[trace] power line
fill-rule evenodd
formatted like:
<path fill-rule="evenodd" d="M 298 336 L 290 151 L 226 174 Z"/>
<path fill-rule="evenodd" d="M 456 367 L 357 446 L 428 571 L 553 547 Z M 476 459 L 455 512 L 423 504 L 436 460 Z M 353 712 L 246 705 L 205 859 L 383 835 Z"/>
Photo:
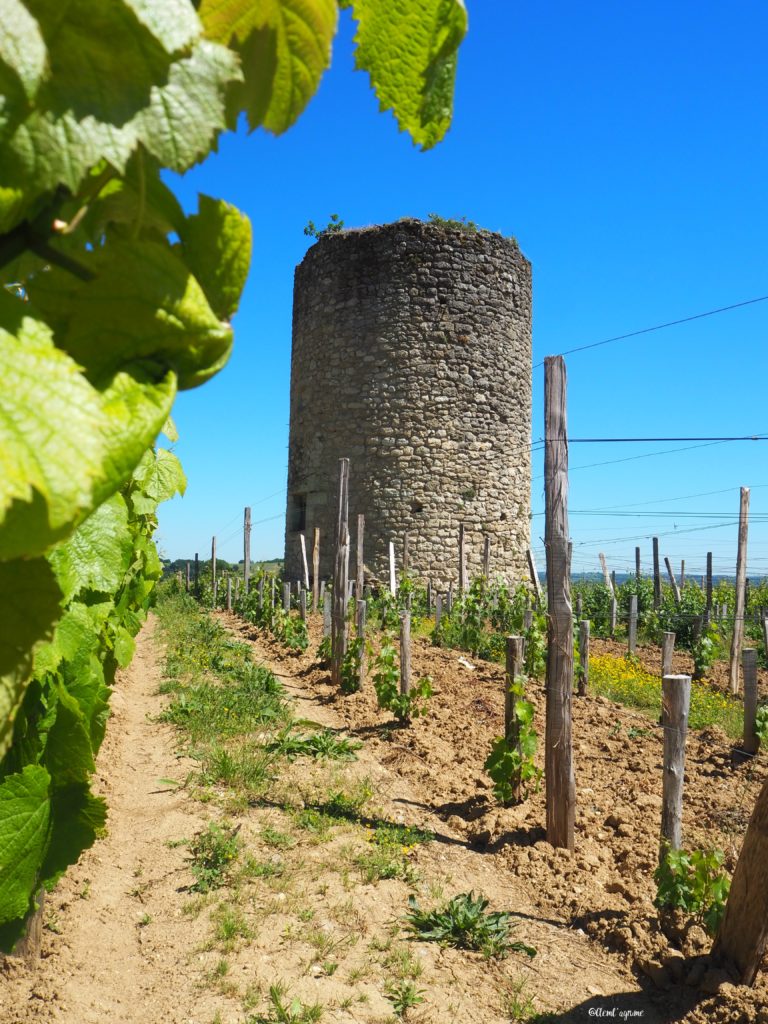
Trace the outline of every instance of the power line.
<path fill-rule="evenodd" d="M 738 436 L 682 437 L 625 437 L 613 438 L 609 437 L 595 438 L 579 438 L 567 437 L 567 443 L 634 443 L 657 442 L 687 442 L 691 441 L 712 442 L 753 441 L 768 440 L 768 435 L 764 434 L 757 435 Z M 551 440 L 561 440 L 556 438 Z"/>
<path fill-rule="evenodd" d="M 637 330 L 567 350 L 559 354 L 563 356 L 587 350 L 661 330 L 666 328 L 683 324 L 747 306 L 763 302 L 768 300 L 768 294 L 748 300 L 696 314 L 643 329 Z M 543 365 L 543 361 L 535 364 L 534 369 Z"/>
<path fill-rule="evenodd" d="M 679 448 L 648 453 L 642 455 L 626 457 L 621 459 L 612 460 L 591 464 L 586 464 L 581 466 L 569 467 L 569 473 L 577 470 L 615 464 L 658 456 L 693 450 L 697 448 L 707 447 L 719 444 L 724 442 L 718 441 L 714 441 Z M 532 482 L 541 479 L 545 479 L 544 474 L 532 478 Z"/>

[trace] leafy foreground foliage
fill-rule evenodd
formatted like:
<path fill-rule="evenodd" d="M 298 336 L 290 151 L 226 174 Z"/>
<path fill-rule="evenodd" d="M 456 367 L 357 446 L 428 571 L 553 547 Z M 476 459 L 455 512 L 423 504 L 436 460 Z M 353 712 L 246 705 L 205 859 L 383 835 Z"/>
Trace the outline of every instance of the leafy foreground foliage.
<path fill-rule="evenodd" d="M 420 909 L 414 896 L 409 897 L 409 910 L 407 916 L 407 926 L 414 936 L 424 941 L 435 941 L 445 945 L 480 951 L 487 957 L 504 958 L 509 952 L 521 952 L 531 957 L 536 955 L 536 949 L 521 942 L 513 942 L 510 936 L 513 926 L 511 912 L 487 912 L 488 900 L 482 896 L 474 897 L 474 892 L 455 896 L 436 910 L 424 911 Z"/>
<path fill-rule="evenodd" d="M 686 851 L 667 849 L 654 875 L 654 880 L 657 884 L 657 895 L 654 902 L 658 908 L 680 908 L 700 920 L 710 935 L 714 936 L 717 932 L 722 919 L 730 887 L 730 879 L 722 869 L 725 854 L 719 849 Z"/>
<path fill-rule="evenodd" d="M 537 734 L 533 728 L 534 705 L 524 699 L 525 678 L 518 677 L 508 686 L 513 698 L 514 720 L 510 735 L 497 738 L 483 767 L 492 779 L 494 797 L 505 806 L 525 800 L 530 793 L 537 791 L 543 771 L 536 766 L 534 760 L 538 739 Z"/>
<path fill-rule="evenodd" d="M 57 5 L 8 0 L 2 5 L 0 151 L 0 427 L 3 471 L 0 475 L 0 815 L 0 922 L 8 942 L 41 885 L 50 885 L 92 840 L 104 821 L 104 805 L 89 794 L 88 781 L 103 733 L 108 689 L 117 665 L 126 663 L 160 569 L 151 543 L 155 506 L 181 487 L 178 464 L 172 454 L 152 449 L 178 391 L 201 385 L 227 362 L 232 343 L 232 323 L 250 262 L 251 232 L 247 218 L 225 201 L 200 195 L 197 213 L 187 216 L 161 176 L 164 169 L 182 173 L 215 149 L 219 135 L 244 113 L 250 127 L 284 132 L 304 110 L 329 62 L 338 14 L 336 0 L 304 0 L 279 0 L 267 5 L 247 0 L 165 0 Z M 437 142 L 449 127 L 457 46 L 467 28 L 462 0 L 414 0 L 404 6 L 383 0 L 346 0 L 358 21 L 356 66 L 368 70 L 382 109 L 393 109 L 401 125 L 424 148 Z"/>

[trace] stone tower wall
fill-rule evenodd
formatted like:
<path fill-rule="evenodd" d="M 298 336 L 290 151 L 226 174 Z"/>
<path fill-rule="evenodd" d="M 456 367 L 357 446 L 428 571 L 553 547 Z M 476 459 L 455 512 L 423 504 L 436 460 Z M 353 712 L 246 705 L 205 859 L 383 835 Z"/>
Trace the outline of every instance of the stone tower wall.
<path fill-rule="evenodd" d="M 339 457 L 350 458 L 351 572 L 354 576 L 356 516 L 361 512 L 366 516 L 365 559 L 369 577 L 388 580 L 388 542 L 395 541 L 399 571 L 404 532 L 408 531 L 411 572 L 442 586 L 457 578 L 459 524 L 464 522 L 469 577 L 482 570 L 483 533 L 491 536 L 491 573 L 511 580 L 527 578 L 525 552 L 529 542 L 531 410 L 531 267 L 513 240 L 488 232 L 471 232 L 407 220 L 323 237 L 307 253 L 295 273 L 288 487 L 285 558 L 287 578 L 301 578 L 300 530 L 306 533 L 310 570 L 313 527 L 321 528 L 321 578 L 332 575 Z"/>

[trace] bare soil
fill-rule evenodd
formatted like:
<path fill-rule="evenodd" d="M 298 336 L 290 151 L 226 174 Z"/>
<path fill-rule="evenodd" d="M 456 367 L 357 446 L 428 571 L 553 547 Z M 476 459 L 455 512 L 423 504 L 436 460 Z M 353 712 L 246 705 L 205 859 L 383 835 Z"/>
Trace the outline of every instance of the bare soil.
<path fill-rule="evenodd" d="M 539 792 L 514 809 L 497 807 L 481 765 L 503 724 L 503 669 L 414 640 L 413 671 L 432 676 L 435 693 L 426 716 L 401 729 L 377 708 L 370 683 L 362 693 L 345 696 L 332 689 L 328 672 L 314 659 L 322 630 L 312 622 L 309 652 L 296 656 L 232 617 L 221 617 L 283 681 L 301 717 L 363 740 L 357 761 L 343 767 L 299 760 L 275 783 L 265 804 L 245 807 L 226 794 L 186 783 L 196 764 L 178 753 L 179 737 L 156 719 L 166 700 L 158 695 L 161 659 L 150 622 L 139 637 L 135 662 L 117 681 L 108 735 L 99 758 L 99 787 L 110 807 L 108 835 L 66 876 L 47 903 L 42 960 L 32 964 L 7 958 L 0 976 L 0 1020 L 9 1024 L 205 1024 L 268 1020 L 268 987 L 281 981 L 292 996 L 324 1005 L 322 1021 L 379 1022 L 395 1019 L 387 990 L 398 955 L 416 957 L 421 973 L 414 983 L 424 1001 L 406 1013 L 408 1021 L 500 1022 L 514 1020 L 508 995 L 521 987 L 536 1009 L 567 1023 L 608 1016 L 652 1022 L 768 1022 L 768 964 L 751 990 L 739 985 L 707 961 L 708 938 L 697 924 L 682 920 L 661 922 L 653 904 L 661 799 L 661 732 L 650 720 L 601 698 L 574 699 L 577 788 L 576 852 L 555 851 L 544 842 L 544 794 Z M 715 730 L 689 735 L 683 835 L 687 846 L 720 846 L 733 868 L 757 792 L 768 774 L 766 761 L 735 762 L 727 739 Z M 371 818 L 417 825 L 432 831 L 437 839 L 409 853 L 414 878 L 365 882 L 357 868 L 365 840 L 358 825 L 335 828 L 324 840 L 296 829 L 294 812 L 335 789 L 365 784 L 373 793 Z M 485 960 L 481 954 L 406 941 L 401 921 L 414 885 L 423 906 L 470 889 L 517 916 L 516 937 L 538 949 L 536 959 Z M 276 869 L 206 898 L 190 894 L 189 850 L 182 844 L 211 820 L 235 822 L 251 858 Z M 544 694 L 540 683 L 531 683 L 538 733 L 544 735 Z"/>

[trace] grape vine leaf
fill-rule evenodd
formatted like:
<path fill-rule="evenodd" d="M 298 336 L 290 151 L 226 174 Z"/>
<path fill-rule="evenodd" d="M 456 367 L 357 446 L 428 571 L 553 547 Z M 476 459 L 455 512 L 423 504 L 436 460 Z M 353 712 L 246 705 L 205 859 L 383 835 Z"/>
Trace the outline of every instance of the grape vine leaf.
<path fill-rule="evenodd" d="M 276 134 L 282 133 L 294 123 L 316 91 L 323 73 L 330 63 L 332 41 L 335 34 L 338 14 L 335 0 L 202 0 L 199 11 L 206 36 L 235 50 L 240 56 L 244 77 L 243 83 L 231 86 L 228 107 L 231 122 L 236 120 L 237 113 L 244 109 L 251 130 L 261 126 Z"/>
<path fill-rule="evenodd" d="M 69 866 L 77 862 L 82 852 L 92 845 L 98 833 L 106 825 L 106 806 L 104 801 L 90 793 L 86 784 L 75 784 L 55 791 L 50 798 L 51 826 L 47 850 L 40 872 L 42 882 L 49 891 Z"/>
<path fill-rule="evenodd" d="M 117 591 L 133 558 L 133 541 L 128 529 L 128 509 L 124 498 L 118 492 L 99 506 L 77 529 L 66 541 L 56 547 L 47 558 L 54 569 L 60 587 L 67 601 L 87 589 L 110 594 Z"/>
<path fill-rule="evenodd" d="M 36 649 L 51 636 L 54 624 L 61 613 L 60 601 L 62 596 L 50 566 L 43 558 L 0 562 L 0 619 L 2 626 L 0 633 L 0 758 L 10 745 L 15 716 L 24 694 L 24 689 L 31 673 Z"/>
<path fill-rule="evenodd" d="M 392 109 L 401 130 L 406 130 L 423 149 L 430 148 L 443 138 L 450 125 L 457 60 L 457 49 L 467 30 L 467 12 L 462 0 L 414 0 L 408 4 L 391 0 L 340 0 L 340 6 L 352 9 L 357 22 L 355 64 L 358 69 L 368 71 L 382 110 Z"/>
<path fill-rule="evenodd" d="M 48 792 L 50 777 L 45 769 L 38 765 L 28 765 L 20 773 L 7 776 L 0 785 L 0 923 L 6 923 L 27 913 L 30 892 L 36 888 L 39 871 L 46 849 L 50 815 Z"/>
<path fill-rule="evenodd" d="M 185 262 L 200 284 L 215 315 L 224 320 L 229 320 L 236 311 L 246 280 L 250 263 L 252 241 L 251 226 L 248 217 L 229 203 L 201 194 L 198 198 L 198 213 L 187 218 L 180 232 Z"/>

